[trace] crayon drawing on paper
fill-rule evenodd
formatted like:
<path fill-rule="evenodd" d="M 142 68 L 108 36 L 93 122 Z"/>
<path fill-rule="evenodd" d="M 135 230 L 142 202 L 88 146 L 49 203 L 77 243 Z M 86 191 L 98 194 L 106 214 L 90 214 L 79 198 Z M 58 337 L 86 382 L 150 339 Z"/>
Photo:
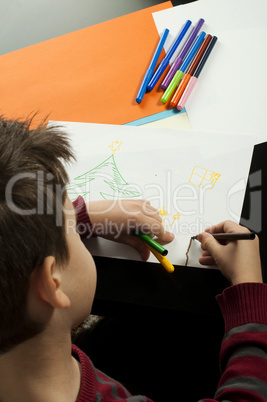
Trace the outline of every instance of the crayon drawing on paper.
<path fill-rule="evenodd" d="M 177 221 L 178 220 L 180 219 L 181 215 L 178 213 L 175 214 L 171 216 L 171 218 L 168 216 L 172 214 L 170 214 L 166 211 L 165 207 L 163 207 L 158 209 L 160 215 L 162 219 L 162 223 L 165 227 L 169 227 L 174 225 Z"/>
<path fill-rule="evenodd" d="M 213 171 L 197 166 L 195 166 L 192 172 L 191 176 L 189 180 L 190 183 L 200 188 L 203 188 L 211 190 L 214 186 L 217 181 L 220 177 L 221 175 Z"/>
<path fill-rule="evenodd" d="M 122 176 L 117 166 L 114 155 L 116 151 L 119 151 L 122 144 L 120 141 L 113 141 L 109 147 L 113 153 L 106 159 L 96 166 L 85 173 L 74 178 L 74 181 L 67 188 L 68 193 L 72 201 L 80 194 L 84 197 L 91 192 L 91 186 L 92 182 L 97 181 L 101 188 L 99 195 L 104 199 L 127 198 L 136 198 L 142 196 L 141 192 L 130 190 L 127 188 L 129 184 Z"/>

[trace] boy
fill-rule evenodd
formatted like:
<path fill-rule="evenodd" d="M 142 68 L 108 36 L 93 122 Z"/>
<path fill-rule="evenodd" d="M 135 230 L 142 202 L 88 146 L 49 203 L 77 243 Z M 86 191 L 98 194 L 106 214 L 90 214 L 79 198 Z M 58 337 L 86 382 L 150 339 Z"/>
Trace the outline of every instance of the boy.
<path fill-rule="evenodd" d="M 127 230 L 130 219 L 132 230 L 138 228 L 165 241 L 170 241 L 174 238 L 162 228 L 161 220 L 156 210 L 146 201 L 130 201 L 123 203 L 91 203 L 86 207 L 80 196 L 73 206 L 66 193 L 67 175 L 63 165 L 73 160 L 73 154 L 66 136 L 54 128 L 45 128 L 41 126 L 34 130 L 30 129 L 30 122 L 8 121 L 1 117 L 0 126 L 0 316 L 1 321 L 0 342 L 0 402 L 19 401 L 36 402 L 71 401 L 145 401 L 149 399 L 140 396 L 132 397 L 124 387 L 97 370 L 86 355 L 76 347 L 71 345 L 70 330 L 83 321 L 90 313 L 96 287 L 96 272 L 93 259 L 82 243 L 76 228 L 85 236 L 101 226 L 106 219 L 113 222 L 118 230 L 112 234 L 98 231 L 101 235 L 133 246 L 139 251 L 143 259 L 147 259 L 149 254 L 144 245 Z M 258 240 L 251 242 L 234 242 L 222 247 L 207 232 L 202 237 L 203 255 L 200 262 L 209 264 L 215 262 L 234 285 L 226 290 L 219 300 L 231 343 L 224 341 L 222 349 L 222 357 L 228 359 L 239 348 L 243 352 L 244 338 L 247 348 L 252 341 L 257 351 L 251 358 L 258 367 L 256 374 L 258 384 L 250 380 L 252 363 L 241 356 L 242 364 L 237 365 L 237 372 L 247 376 L 246 387 L 242 386 L 236 389 L 236 379 L 232 372 L 232 358 L 224 374 L 231 380 L 227 387 L 224 376 L 218 391 L 223 398 L 213 400 L 231 399 L 235 392 L 235 400 L 249 400 L 249 395 L 254 395 L 254 400 L 263 400 L 264 396 L 261 386 L 265 380 L 263 372 L 267 372 L 265 351 L 267 343 L 261 332 L 266 330 L 266 285 L 262 284 L 261 271 L 258 248 Z M 210 229 L 217 231 L 234 231 L 247 230 L 228 222 Z M 242 331 L 242 339 L 230 333 L 235 326 Z M 250 322 L 253 328 L 252 334 L 248 334 L 246 326 Z"/>

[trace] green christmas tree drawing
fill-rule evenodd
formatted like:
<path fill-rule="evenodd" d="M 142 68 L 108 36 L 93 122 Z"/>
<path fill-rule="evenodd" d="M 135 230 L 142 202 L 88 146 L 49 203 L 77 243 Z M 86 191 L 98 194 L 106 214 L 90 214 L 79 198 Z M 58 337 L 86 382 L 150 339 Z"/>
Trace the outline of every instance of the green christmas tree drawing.
<path fill-rule="evenodd" d="M 121 142 L 115 140 L 110 147 L 113 152 L 114 153 L 94 168 L 81 175 L 74 178 L 74 182 L 66 188 L 71 199 L 75 199 L 77 195 L 81 195 L 84 197 L 91 192 L 91 186 L 93 181 L 99 181 L 102 189 L 99 193 L 103 199 L 126 198 L 136 198 L 142 196 L 142 192 L 127 190 L 125 187 L 129 185 L 124 179 L 120 173 L 116 164 L 114 155 L 120 148 Z"/>

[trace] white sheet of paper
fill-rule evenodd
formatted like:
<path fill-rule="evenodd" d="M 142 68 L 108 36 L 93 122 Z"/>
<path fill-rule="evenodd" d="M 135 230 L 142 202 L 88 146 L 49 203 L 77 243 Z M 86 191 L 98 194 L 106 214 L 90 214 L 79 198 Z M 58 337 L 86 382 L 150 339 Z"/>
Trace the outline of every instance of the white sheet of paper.
<path fill-rule="evenodd" d="M 69 194 L 73 200 L 80 194 L 90 192 L 84 196 L 86 200 L 97 200 L 105 198 L 115 199 L 123 197 L 119 190 L 125 190 L 124 198 L 133 198 L 127 191 L 137 192 L 137 198 L 149 200 L 154 207 L 161 210 L 166 228 L 176 234 L 175 240 L 165 247 L 169 250 L 168 259 L 174 264 L 185 265 L 185 255 L 191 236 L 198 234 L 207 227 L 226 219 L 239 220 L 242 208 L 255 137 L 230 134 L 216 135 L 206 132 L 174 130 L 161 128 L 154 128 L 63 122 L 55 122 L 68 133 L 77 156 L 77 165 L 68 168 L 70 179 L 70 185 L 81 184 L 76 194 Z M 99 238 L 88 240 L 87 245 L 93 255 L 140 260 L 138 253 L 129 247 Z M 198 259 L 201 253 L 198 242 L 194 242 L 190 253 L 189 266 L 199 266 Z M 117 141 L 122 145 L 112 154 L 111 144 Z M 150 261 L 156 262 L 155 256 L 151 256 Z M 201 181 L 205 174 L 207 180 Z M 114 161 L 116 166 L 114 171 Z"/>
<path fill-rule="evenodd" d="M 202 28 L 204 32 L 217 36 L 218 40 L 200 75 L 197 83 L 186 105 L 186 110 L 193 129 L 201 130 L 231 132 L 257 135 L 255 142 L 263 142 L 267 140 L 267 116 L 266 112 L 267 96 L 267 81 L 266 77 L 267 65 L 267 54 L 266 50 L 267 34 L 267 0 L 256 0 L 252 2 L 248 0 L 200 0 L 195 2 L 175 7 L 152 14 L 159 33 L 166 28 L 170 29 L 168 41 L 165 46 L 166 51 L 182 25 L 189 18 L 194 25 L 200 18 L 204 18 L 205 22 Z"/>

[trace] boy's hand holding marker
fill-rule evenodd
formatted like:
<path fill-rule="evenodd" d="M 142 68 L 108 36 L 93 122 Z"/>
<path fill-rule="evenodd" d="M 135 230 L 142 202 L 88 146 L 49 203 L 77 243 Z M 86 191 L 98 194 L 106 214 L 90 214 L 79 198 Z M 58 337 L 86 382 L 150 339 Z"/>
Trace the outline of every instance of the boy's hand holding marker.
<path fill-rule="evenodd" d="M 143 239 L 135 235 L 138 231 L 150 237 L 156 236 L 160 241 L 169 242 L 174 239 L 173 233 L 166 231 L 162 225 L 162 219 L 157 209 L 152 206 L 149 201 L 143 200 L 113 200 L 93 201 L 87 204 L 87 209 L 90 214 L 90 218 L 94 234 L 110 240 L 126 244 L 136 249 L 144 262 L 149 258 L 150 252 Z"/>
<path fill-rule="evenodd" d="M 174 239 L 174 234 L 165 230 L 162 224 L 162 220 L 157 209 L 152 206 L 149 201 L 143 200 L 113 200 L 93 201 L 87 204 L 87 208 L 90 213 L 90 218 L 92 225 L 93 233 L 101 237 L 128 245 L 137 250 L 144 261 L 148 259 L 151 251 L 168 272 L 173 272 L 174 268 L 166 258 L 167 250 L 159 244 L 154 241 L 153 237 L 157 236 L 157 240 L 168 243 Z M 246 282 L 263 282 L 262 277 L 259 250 L 259 242 L 258 237 L 245 228 L 231 221 L 225 221 L 209 228 L 204 232 L 192 238 L 200 241 L 203 252 L 198 262 L 204 265 L 216 265 L 220 269 L 222 273 L 233 285 Z M 240 239 L 245 236 L 248 240 Z M 238 240 L 233 239 L 236 235 Z M 227 236 L 227 240 L 223 239 Z"/>
<path fill-rule="evenodd" d="M 221 271 L 224 276 L 229 280 L 232 285 L 248 282 L 263 282 L 262 275 L 259 248 L 259 240 L 257 235 L 253 241 L 249 240 L 232 240 L 223 244 L 216 240 L 212 234 L 221 233 L 250 233 L 248 229 L 230 221 L 225 221 L 209 228 L 203 233 L 202 233 L 196 237 L 201 242 L 201 246 L 203 251 L 202 256 L 199 260 L 200 263 L 204 265 L 216 265 Z"/>

